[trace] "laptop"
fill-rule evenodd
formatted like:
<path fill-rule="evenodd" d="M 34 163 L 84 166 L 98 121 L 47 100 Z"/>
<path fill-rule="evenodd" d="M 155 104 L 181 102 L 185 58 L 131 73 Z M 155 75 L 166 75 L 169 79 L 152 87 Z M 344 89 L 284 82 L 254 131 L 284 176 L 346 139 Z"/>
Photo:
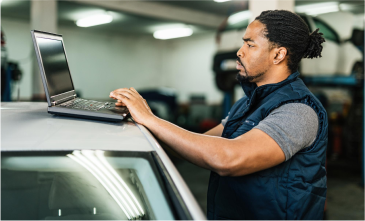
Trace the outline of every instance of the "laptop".
<path fill-rule="evenodd" d="M 83 99 L 77 96 L 71 75 L 69 67 L 62 35 L 44 32 L 42 31 L 32 30 L 31 33 L 39 66 L 41 76 L 48 104 L 48 113 L 57 115 L 61 115 L 109 121 L 122 121 L 127 115 L 129 113 L 127 107 L 117 107 L 112 103 Z"/>

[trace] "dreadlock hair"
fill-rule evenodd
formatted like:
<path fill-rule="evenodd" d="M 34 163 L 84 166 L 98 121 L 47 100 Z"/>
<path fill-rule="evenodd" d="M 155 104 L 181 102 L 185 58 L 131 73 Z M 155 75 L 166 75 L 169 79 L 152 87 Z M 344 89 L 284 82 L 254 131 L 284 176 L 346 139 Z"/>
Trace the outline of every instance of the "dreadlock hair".
<path fill-rule="evenodd" d="M 288 61 L 288 68 L 292 73 L 297 71 L 299 63 L 302 58 L 313 58 L 322 57 L 321 54 L 323 48 L 321 44 L 326 40 L 322 37 L 323 33 L 318 33 L 319 29 L 315 29 L 311 34 L 308 27 L 302 18 L 296 14 L 285 10 L 268 10 L 263 12 L 255 18 L 266 26 L 263 34 L 268 39 L 271 44 L 271 48 L 278 47 L 284 47 L 287 49 Z"/>

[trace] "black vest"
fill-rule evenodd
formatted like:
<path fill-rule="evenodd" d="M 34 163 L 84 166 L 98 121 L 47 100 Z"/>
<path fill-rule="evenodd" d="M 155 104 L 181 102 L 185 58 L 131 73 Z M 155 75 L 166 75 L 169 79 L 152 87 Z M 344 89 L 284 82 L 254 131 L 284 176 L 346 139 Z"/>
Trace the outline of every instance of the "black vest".
<path fill-rule="evenodd" d="M 285 80 L 276 84 L 269 84 L 258 87 L 252 83 L 245 83 L 241 85 L 246 95 L 234 104 L 229 114 L 228 120 L 225 126 L 222 137 L 233 139 L 249 131 L 272 112 L 271 111 L 287 103 L 303 103 L 312 107 L 317 114 L 319 121 L 319 127 L 316 139 L 313 144 L 297 153 L 290 159 L 274 167 L 247 175 L 236 177 L 223 177 L 212 171 L 209 183 L 208 196 L 208 219 L 290 219 L 322 219 L 326 195 L 327 183 L 325 166 L 328 124 L 327 113 L 321 104 L 298 77 L 299 72 L 295 72 Z"/>

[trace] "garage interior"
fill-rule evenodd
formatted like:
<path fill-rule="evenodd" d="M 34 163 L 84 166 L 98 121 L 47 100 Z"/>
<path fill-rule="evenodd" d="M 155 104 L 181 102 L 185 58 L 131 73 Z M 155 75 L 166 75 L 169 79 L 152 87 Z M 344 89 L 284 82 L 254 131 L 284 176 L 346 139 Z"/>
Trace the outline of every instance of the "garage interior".
<path fill-rule="evenodd" d="M 301 78 L 326 108 L 329 118 L 329 142 L 327 152 L 327 166 L 328 188 L 324 219 L 332 220 L 364 220 L 364 1 L 354 0 L 344 1 L 323 0 L 317 1 L 298 0 L 246 1 L 216 1 L 211 0 L 199 1 L 131 1 L 53 0 L 46 1 L 28 0 L 1 0 L 1 84 L 1 102 L 33 101 L 38 103 L 46 100 L 36 61 L 30 30 L 37 29 L 62 34 L 65 42 L 69 63 L 78 95 L 84 98 L 110 102 L 109 92 L 117 88 L 134 87 L 147 101 L 155 115 L 167 120 L 191 131 L 203 133 L 217 125 L 225 118 L 232 104 L 244 95 L 242 90 L 234 79 L 237 70 L 232 72 L 230 60 L 242 42 L 240 38 L 230 41 L 230 36 L 240 36 L 250 21 L 262 11 L 269 9 L 284 9 L 294 11 L 306 18 L 308 23 L 325 30 L 326 44 L 322 58 L 317 61 L 303 61 L 300 66 Z M 208 183 L 210 172 L 171 155 L 170 157 L 189 187 L 205 214 Z M 110 23 L 87 27 L 78 26 L 77 21 L 92 14 L 106 14 L 113 18 Z M 159 39 L 156 31 L 186 27 L 191 32 L 184 37 L 168 39 Z M 236 17 L 241 18 L 238 22 L 233 21 Z"/>

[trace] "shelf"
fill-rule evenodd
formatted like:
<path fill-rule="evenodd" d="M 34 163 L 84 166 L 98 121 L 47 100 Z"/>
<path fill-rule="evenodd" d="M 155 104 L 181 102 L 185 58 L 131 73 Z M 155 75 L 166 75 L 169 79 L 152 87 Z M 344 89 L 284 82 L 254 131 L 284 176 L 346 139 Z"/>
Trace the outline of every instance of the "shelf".
<path fill-rule="evenodd" d="M 362 108 L 363 106 L 363 97 L 359 96 L 358 93 L 360 93 L 364 95 L 364 79 L 359 79 L 357 78 L 353 75 L 350 76 L 318 76 L 314 77 L 302 76 L 300 77 L 307 86 L 330 86 L 339 87 L 337 86 L 344 87 L 353 88 L 356 93 L 353 93 L 352 98 L 354 101 L 355 97 L 361 98 Z M 364 186 L 364 173 L 365 161 L 364 157 L 365 149 L 365 141 L 363 136 L 362 141 L 362 180 L 361 185 Z M 365 130 L 364 123 L 363 121 L 363 131 Z M 363 107 L 362 109 L 362 114 L 363 112 Z"/>
<path fill-rule="evenodd" d="M 363 85 L 363 81 L 364 80 L 355 78 L 355 76 L 321 76 L 311 77 L 301 76 L 301 78 L 307 86 L 308 85 L 314 85 L 333 86 L 361 86 Z"/>

